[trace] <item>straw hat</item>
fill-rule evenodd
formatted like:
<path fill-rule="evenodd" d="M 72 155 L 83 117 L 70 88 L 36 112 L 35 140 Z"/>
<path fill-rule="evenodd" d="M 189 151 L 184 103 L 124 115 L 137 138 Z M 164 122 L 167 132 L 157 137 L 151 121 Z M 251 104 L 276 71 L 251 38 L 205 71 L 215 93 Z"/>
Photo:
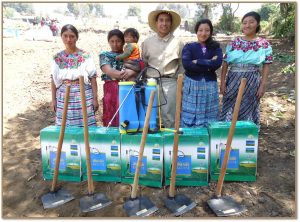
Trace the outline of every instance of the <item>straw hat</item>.
<path fill-rule="evenodd" d="M 156 19 L 158 15 L 159 14 L 164 12 L 171 15 L 172 16 L 172 20 L 171 31 L 169 32 L 172 32 L 179 26 L 181 22 L 181 18 L 180 15 L 173 11 L 162 9 L 164 10 L 156 10 L 149 13 L 148 18 L 148 23 L 150 27 L 153 31 L 157 33 L 158 29 L 157 31 L 156 23 Z"/>

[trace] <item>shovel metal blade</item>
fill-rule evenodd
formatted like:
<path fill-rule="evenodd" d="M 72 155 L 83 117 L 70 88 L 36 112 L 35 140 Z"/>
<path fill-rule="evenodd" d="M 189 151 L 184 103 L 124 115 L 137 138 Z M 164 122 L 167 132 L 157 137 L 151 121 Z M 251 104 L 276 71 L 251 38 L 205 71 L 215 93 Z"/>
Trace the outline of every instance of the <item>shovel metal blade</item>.
<path fill-rule="evenodd" d="M 74 199 L 74 198 L 68 191 L 63 189 L 60 189 L 56 191 L 51 191 L 48 193 L 42 196 L 41 198 L 43 205 L 44 209 L 53 208 L 64 204 Z"/>
<path fill-rule="evenodd" d="M 196 205 L 196 203 L 192 201 L 191 200 L 191 199 L 187 197 L 183 194 L 178 194 L 173 197 L 170 197 L 168 196 L 165 201 L 165 206 L 171 211 L 173 216 L 179 216 L 189 211 L 195 207 Z"/>
<path fill-rule="evenodd" d="M 142 196 L 144 197 L 138 197 L 134 199 L 129 198 L 124 204 L 123 207 L 128 216 L 139 216 L 141 217 L 148 216 L 157 211 L 158 209 L 150 200 L 149 198 Z"/>
<path fill-rule="evenodd" d="M 223 217 L 227 216 L 231 216 L 238 215 L 248 210 L 244 207 L 246 206 L 241 205 L 231 198 L 232 197 L 226 196 L 222 196 L 224 197 L 219 197 L 209 200 L 208 199 L 208 204 L 211 209 L 212 209 L 217 216 L 223 216 Z"/>
<path fill-rule="evenodd" d="M 80 201 L 80 208 L 82 212 L 89 212 L 93 211 L 98 210 L 107 206 L 111 204 L 112 202 L 107 198 L 105 194 L 99 193 L 95 194 L 90 194 L 81 198 Z"/>

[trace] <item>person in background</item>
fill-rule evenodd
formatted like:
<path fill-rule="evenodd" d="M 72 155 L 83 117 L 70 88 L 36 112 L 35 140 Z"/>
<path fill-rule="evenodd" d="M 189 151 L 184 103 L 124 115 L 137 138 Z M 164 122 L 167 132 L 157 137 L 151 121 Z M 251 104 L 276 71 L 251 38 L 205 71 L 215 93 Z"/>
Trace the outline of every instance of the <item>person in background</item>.
<path fill-rule="evenodd" d="M 116 60 L 118 61 L 120 60 L 131 61 L 135 61 L 139 63 L 140 65 L 140 67 L 141 71 L 144 67 L 144 64 L 142 60 L 141 59 L 139 47 L 137 43 L 139 39 L 139 34 L 137 30 L 133 28 L 129 28 L 124 31 L 124 36 L 125 42 L 126 44 L 124 48 L 124 52 L 121 54 L 116 56 Z M 127 80 L 130 81 L 134 81 L 135 78 L 134 77 L 130 79 Z"/>
<path fill-rule="evenodd" d="M 241 79 L 246 77 L 247 81 L 240 108 L 238 120 L 247 120 L 252 121 L 259 126 L 260 122 L 260 113 L 259 103 L 266 90 L 267 82 L 267 78 L 269 73 L 270 65 L 272 62 L 272 48 L 269 42 L 263 38 L 256 35 L 260 30 L 260 15 L 257 13 L 252 11 L 244 15 L 242 19 L 242 28 L 243 36 L 234 38 L 226 48 L 226 52 L 222 68 L 221 77 L 220 93 L 223 94 L 223 102 L 220 120 L 225 121 L 231 121 L 234 107 Z"/>
<path fill-rule="evenodd" d="M 219 101 L 217 79 L 216 70 L 221 66 L 223 58 L 222 49 L 220 48 L 220 44 L 212 39 L 213 29 L 212 22 L 208 19 L 202 19 L 196 23 L 194 30 L 197 36 L 198 41 L 186 44 L 183 49 L 182 54 L 182 61 L 185 72 L 182 101 L 181 122 L 181 127 L 207 127 L 209 122 L 218 120 L 219 110 Z"/>
<path fill-rule="evenodd" d="M 163 127 L 170 128 L 174 128 L 175 118 L 176 98 L 177 78 L 178 74 L 183 74 L 184 70 L 182 65 L 181 56 L 182 49 L 184 44 L 180 39 L 175 37 L 173 33 L 180 24 L 181 20 L 180 16 L 176 12 L 168 10 L 156 10 L 149 13 L 148 18 L 148 23 L 150 27 L 156 34 L 146 39 L 142 44 L 142 58 L 146 67 L 149 66 L 158 70 L 161 74 L 161 79 L 160 79 L 162 87 L 160 93 L 159 91 L 162 116 Z M 148 78 L 159 78 L 158 72 L 153 69 L 148 69 L 146 74 Z"/>
<path fill-rule="evenodd" d="M 65 47 L 65 49 L 55 54 L 52 61 L 51 72 L 52 107 L 56 114 L 56 119 L 55 124 L 59 126 L 61 125 L 66 87 L 69 83 L 71 86 L 68 107 L 66 125 L 69 126 L 76 126 L 83 127 L 84 125 L 83 120 L 79 80 L 79 76 L 83 76 L 84 78 L 88 123 L 89 126 L 96 125 L 95 112 L 98 110 L 99 106 L 97 94 L 96 67 L 90 54 L 76 46 L 77 41 L 79 36 L 78 31 L 73 25 L 67 24 L 61 28 L 61 37 Z"/>

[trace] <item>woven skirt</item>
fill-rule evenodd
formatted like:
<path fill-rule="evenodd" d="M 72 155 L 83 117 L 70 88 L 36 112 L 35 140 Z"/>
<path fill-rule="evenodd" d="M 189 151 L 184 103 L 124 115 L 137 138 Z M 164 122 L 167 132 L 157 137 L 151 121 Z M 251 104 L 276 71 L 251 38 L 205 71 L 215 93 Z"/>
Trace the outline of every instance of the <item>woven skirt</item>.
<path fill-rule="evenodd" d="M 216 121 L 218 117 L 219 109 L 219 99 L 217 81 L 208 81 L 204 79 L 197 81 L 185 76 L 184 81 L 182 101 L 181 122 L 181 127 L 206 127 L 209 122 Z"/>
<path fill-rule="evenodd" d="M 116 112 L 119 106 L 119 88 L 118 81 L 116 80 L 112 80 L 110 81 L 105 81 L 103 88 L 104 93 L 103 102 L 103 115 L 102 119 L 103 123 L 103 126 L 108 126 L 109 122 L 112 120 L 112 122 L 111 126 L 114 127 L 118 127 L 119 125 L 119 114 L 117 114 L 113 120 L 112 119 L 112 118 Z"/>
<path fill-rule="evenodd" d="M 84 125 L 82 111 L 81 99 L 80 92 L 80 85 L 78 84 L 71 84 L 70 90 L 70 94 L 69 98 L 67 115 L 66 124 L 66 126 L 74 126 L 83 127 Z M 94 110 L 93 105 L 93 96 L 92 89 L 91 85 L 85 85 L 85 91 L 87 111 L 88 123 L 89 126 L 96 126 L 96 122 Z M 56 122 L 55 124 L 59 126 L 61 125 L 63 112 L 65 95 L 66 91 L 66 86 L 67 85 L 63 84 L 57 89 L 56 94 L 57 105 L 56 118 Z"/>
<path fill-rule="evenodd" d="M 260 113 L 259 100 L 256 95 L 260 84 L 260 75 L 259 71 L 258 66 L 252 65 L 245 65 L 239 64 L 241 65 L 236 65 L 231 67 L 228 73 L 226 83 L 226 88 L 222 104 L 222 109 L 220 117 L 220 121 L 231 121 L 240 83 L 242 78 L 246 78 L 247 80 L 239 111 L 238 120 L 243 120 L 252 121 L 259 126 Z"/>

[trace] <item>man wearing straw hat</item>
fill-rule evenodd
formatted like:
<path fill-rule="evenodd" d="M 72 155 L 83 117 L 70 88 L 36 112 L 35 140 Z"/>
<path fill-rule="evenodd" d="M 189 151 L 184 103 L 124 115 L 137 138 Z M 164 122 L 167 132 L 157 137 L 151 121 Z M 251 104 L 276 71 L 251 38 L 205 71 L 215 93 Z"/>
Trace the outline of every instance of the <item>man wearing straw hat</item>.
<path fill-rule="evenodd" d="M 148 23 L 150 27 L 156 34 L 146 39 L 142 44 L 142 57 L 146 65 L 155 68 L 159 70 L 162 78 L 160 80 L 162 84 L 162 89 L 165 95 L 160 91 L 160 100 L 162 115 L 163 126 L 167 128 L 173 128 L 175 120 L 176 96 L 177 76 L 184 73 L 184 69 L 182 65 L 181 57 L 182 49 L 184 45 L 182 41 L 173 35 L 174 30 L 180 25 L 181 20 L 180 16 L 176 12 L 168 10 L 156 10 L 149 13 L 148 18 Z M 147 76 L 148 78 L 152 77 L 157 78 L 159 73 L 153 69 L 147 69 Z"/>

